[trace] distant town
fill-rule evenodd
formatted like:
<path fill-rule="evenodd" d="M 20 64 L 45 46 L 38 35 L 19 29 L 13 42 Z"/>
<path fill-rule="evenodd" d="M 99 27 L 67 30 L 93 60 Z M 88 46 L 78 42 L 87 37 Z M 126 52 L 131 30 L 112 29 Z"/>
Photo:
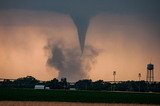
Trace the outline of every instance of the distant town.
<path fill-rule="evenodd" d="M 0 82 L 0 88 L 24 88 L 37 89 L 52 90 L 56 89 L 69 90 L 89 90 L 106 91 L 125 91 L 142 92 L 160 92 L 160 82 L 156 82 L 152 81 L 152 82 L 140 80 L 138 81 L 105 81 L 101 80 L 93 81 L 90 79 L 86 79 L 80 80 L 76 82 L 67 82 L 67 78 L 61 78 L 60 82 L 58 79 L 54 78 L 53 80 L 47 81 L 40 81 L 31 76 L 29 76 L 25 77 L 16 79 L 1 79 Z"/>

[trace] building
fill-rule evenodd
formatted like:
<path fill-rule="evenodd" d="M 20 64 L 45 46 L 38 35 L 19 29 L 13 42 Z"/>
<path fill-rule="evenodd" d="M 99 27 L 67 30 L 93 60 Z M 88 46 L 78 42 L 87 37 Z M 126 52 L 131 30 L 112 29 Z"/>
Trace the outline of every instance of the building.
<path fill-rule="evenodd" d="M 45 85 L 35 85 L 34 89 L 45 89 Z"/>

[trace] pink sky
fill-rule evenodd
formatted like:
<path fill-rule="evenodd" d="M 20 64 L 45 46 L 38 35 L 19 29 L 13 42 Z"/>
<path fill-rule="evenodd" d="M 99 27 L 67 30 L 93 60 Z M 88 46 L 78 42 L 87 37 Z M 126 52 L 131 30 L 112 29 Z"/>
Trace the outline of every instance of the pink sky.
<path fill-rule="evenodd" d="M 155 80 L 160 82 L 160 61 L 159 36 L 160 32 L 158 29 L 158 25 L 150 20 L 146 19 L 142 16 L 122 15 L 99 14 L 90 20 L 90 24 L 87 32 L 86 41 L 86 45 L 91 45 L 100 51 L 96 59 L 96 63 L 92 65 L 92 69 L 88 72 L 84 72 L 89 76 L 87 78 L 94 80 L 102 79 L 103 80 L 113 80 L 113 71 L 117 71 L 116 80 L 138 80 L 138 73 L 142 73 L 142 80 L 146 80 L 146 66 L 151 60 L 155 67 Z M 51 68 L 46 65 L 46 62 L 48 58 L 48 54 L 45 52 L 44 48 L 47 44 L 47 40 L 50 39 L 54 42 L 59 40 L 63 40 L 63 43 L 69 47 L 79 46 L 78 38 L 77 34 L 77 30 L 73 22 L 69 16 L 60 14 L 42 11 L 38 12 L 34 11 L 14 10 L 6 10 L 4 11 L 0 11 L 0 76 L 2 78 L 16 78 L 23 77 L 29 75 L 41 80 L 49 80 L 54 78 L 58 76 L 58 72 L 55 68 Z"/>

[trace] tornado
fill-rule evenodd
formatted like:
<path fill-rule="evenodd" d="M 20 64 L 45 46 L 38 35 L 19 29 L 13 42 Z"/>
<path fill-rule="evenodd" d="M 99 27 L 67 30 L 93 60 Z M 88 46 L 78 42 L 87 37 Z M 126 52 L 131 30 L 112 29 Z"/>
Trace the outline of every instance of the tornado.
<path fill-rule="evenodd" d="M 61 40 L 56 42 L 53 40 L 48 40 L 48 42 L 46 46 L 45 45 L 45 49 L 48 53 L 49 52 L 48 58 L 46 63 L 48 67 L 55 68 L 58 72 L 58 79 L 63 78 L 61 77 L 66 77 L 68 80 L 73 82 L 81 79 L 88 78 L 88 73 L 92 68 L 95 63 L 96 63 L 97 57 L 99 55 L 100 51 L 94 47 L 90 45 L 86 45 L 85 50 L 85 51 L 82 57 L 80 57 L 80 52 L 78 46 L 70 47 L 70 45 L 63 46 L 64 43 L 65 45 L 65 41 L 63 39 Z"/>
<path fill-rule="evenodd" d="M 75 14 L 76 15 L 71 15 L 71 17 L 77 29 L 79 43 L 80 45 L 81 53 L 83 54 L 84 49 L 85 45 L 85 43 L 86 35 L 89 23 L 90 19 L 89 15 L 88 17 L 83 15 L 79 15 Z"/>

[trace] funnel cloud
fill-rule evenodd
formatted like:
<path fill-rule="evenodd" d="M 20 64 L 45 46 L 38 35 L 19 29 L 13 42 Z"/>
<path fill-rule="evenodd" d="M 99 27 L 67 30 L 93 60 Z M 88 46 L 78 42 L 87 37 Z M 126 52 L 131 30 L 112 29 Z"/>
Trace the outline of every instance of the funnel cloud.
<path fill-rule="evenodd" d="M 18 0 L 1 0 L 0 7 L 0 9 L 22 9 L 26 10 L 43 11 L 47 11 L 60 13 L 71 16 L 77 28 L 78 35 L 81 51 L 83 54 L 83 51 L 85 43 L 86 34 L 89 22 L 92 17 L 96 15 L 102 13 L 117 14 L 121 14 L 140 15 L 142 14 L 148 17 L 154 18 L 156 14 L 156 20 L 159 19 L 160 15 L 158 15 L 160 10 L 159 5 L 160 2 L 156 0 L 155 1 L 147 0 L 136 1 L 132 0 L 133 1 L 124 0 L 118 1 L 120 0 L 100 0 L 102 1 L 96 0 L 83 0 L 85 1 L 79 0 L 73 0 L 69 1 L 65 0 L 41 0 L 35 1 L 37 0 L 22 0 L 24 1 Z"/>
<path fill-rule="evenodd" d="M 73 15 L 71 16 L 77 28 L 79 42 L 81 50 L 82 54 L 83 53 L 85 42 L 87 29 L 89 24 L 89 21 L 90 17 L 87 18 L 82 16 Z"/>

